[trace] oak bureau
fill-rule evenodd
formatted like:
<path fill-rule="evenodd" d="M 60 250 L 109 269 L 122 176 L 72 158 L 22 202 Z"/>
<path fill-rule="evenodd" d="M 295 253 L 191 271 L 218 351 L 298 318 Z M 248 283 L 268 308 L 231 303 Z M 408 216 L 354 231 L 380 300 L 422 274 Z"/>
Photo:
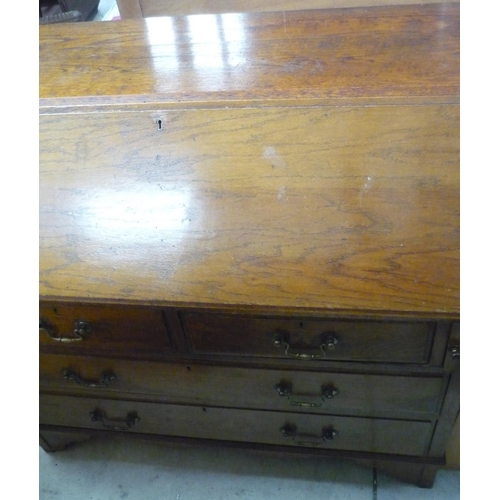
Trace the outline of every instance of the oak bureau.
<path fill-rule="evenodd" d="M 202 442 L 286 453 L 338 456 L 382 469 L 421 486 L 431 487 L 438 469 L 445 464 L 445 448 L 459 409 L 459 5 L 449 3 L 392 7 L 173 17 L 40 27 L 40 322 L 40 445 L 47 451 L 59 450 L 72 442 L 105 435 L 190 443 Z"/>

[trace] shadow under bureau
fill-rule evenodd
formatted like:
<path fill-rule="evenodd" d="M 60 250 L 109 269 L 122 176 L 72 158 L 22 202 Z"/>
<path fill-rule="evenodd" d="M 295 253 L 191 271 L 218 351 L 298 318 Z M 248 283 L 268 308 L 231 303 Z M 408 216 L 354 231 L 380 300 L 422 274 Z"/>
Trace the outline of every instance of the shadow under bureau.
<path fill-rule="evenodd" d="M 334 10 L 252 14 L 167 18 L 40 27 L 40 444 L 48 451 L 63 449 L 68 443 L 102 435 L 219 444 L 288 453 L 341 456 L 380 468 L 421 486 L 432 486 L 459 408 L 459 6 L 445 4 Z"/>

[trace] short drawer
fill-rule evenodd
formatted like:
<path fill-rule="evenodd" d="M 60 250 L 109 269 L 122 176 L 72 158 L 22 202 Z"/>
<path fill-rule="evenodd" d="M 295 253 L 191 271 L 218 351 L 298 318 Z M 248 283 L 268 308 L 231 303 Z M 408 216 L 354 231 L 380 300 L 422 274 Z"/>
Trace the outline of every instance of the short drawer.
<path fill-rule="evenodd" d="M 387 416 L 403 418 L 420 418 L 438 414 L 446 384 L 446 378 L 435 376 L 419 377 L 364 374 L 324 373 L 309 371 L 238 368 L 197 364 L 151 362 L 45 354 L 40 355 L 40 390 L 63 392 L 67 394 L 117 396 L 132 398 L 147 398 L 164 402 L 284 411 L 371 416 Z"/>
<path fill-rule="evenodd" d="M 419 322 L 345 321 L 313 319 L 266 318 L 224 315 L 205 313 L 181 313 L 182 323 L 193 354 L 200 354 L 271 357 L 276 358 L 312 359 L 381 362 L 424 364 L 428 362 L 435 327 L 435 323 Z"/>
<path fill-rule="evenodd" d="M 314 415 L 229 409 L 199 406 L 178 405 L 57 396 L 41 394 L 40 399 L 40 424 L 97 429 L 107 429 L 111 431 L 140 433 L 289 446 L 320 447 L 332 449 L 419 456 L 423 455 L 430 439 L 432 427 L 430 422 Z"/>
<path fill-rule="evenodd" d="M 110 351 L 148 352 L 157 353 L 173 347 L 160 309 L 130 306 L 102 305 L 62 305 L 41 303 L 39 313 L 39 340 L 41 345 L 73 347 L 84 351 L 88 349 Z"/>

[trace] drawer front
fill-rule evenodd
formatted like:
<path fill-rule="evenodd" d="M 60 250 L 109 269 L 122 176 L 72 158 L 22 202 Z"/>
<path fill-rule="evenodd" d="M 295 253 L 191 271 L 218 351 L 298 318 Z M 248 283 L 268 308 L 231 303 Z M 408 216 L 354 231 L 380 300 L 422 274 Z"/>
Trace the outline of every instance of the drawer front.
<path fill-rule="evenodd" d="M 181 316 L 185 332 L 189 340 L 191 349 L 194 354 L 230 355 L 243 356 L 260 356 L 278 358 L 312 359 L 379 362 L 412 363 L 424 364 L 428 361 L 432 339 L 435 327 L 435 323 L 338 321 L 299 319 L 262 318 L 201 313 L 183 313 Z"/>
<path fill-rule="evenodd" d="M 127 401 L 40 395 L 40 424 L 83 428 L 106 429 L 112 431 L 141 433 L 290 446 L 321 447 L 332 449 L 419 456 L 424 454 L 430 438 L 432 425 L 428 422 L 418 422 L 395 420 L 297 414 L 292 413 L 229 409 L 195 406 L 161 404 Z"/>
<path fill-rule="evenodd" d="M 119 395 L 138 398 L 148 397 L 164 402 L 287 411 L 372 416 L 397 416 L 401 418 L 418 418 L 424 415 L 434 415 L 438 413 L 446 380 L 440 377 L 426 377 L 325 373 L 308 371 L 274 370 L 213 366 L 190 364 L 131 361 L 125 360 L 42 354 L 40 358 L 40 389 L 83 395 Z"/>
<path fill-rule="evenodd" d="M 103 305 L 102 306 L 41 304 L 39 315 L 40 320 L 39 339 L 41 345 L 77 348 L 79 351 L 88 349 L 137 352 L 144 351 L 156 353 L 173 347 L 160 309 L 129 306 L 124 307 Z"/>

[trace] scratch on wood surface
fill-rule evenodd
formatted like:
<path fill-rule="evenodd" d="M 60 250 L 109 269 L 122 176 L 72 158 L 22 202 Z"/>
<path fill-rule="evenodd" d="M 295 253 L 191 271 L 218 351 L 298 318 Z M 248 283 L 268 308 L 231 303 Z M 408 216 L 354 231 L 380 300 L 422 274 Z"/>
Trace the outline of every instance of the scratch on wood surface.
<path fill-rule="evenodd" d="M 285 33 L 288 39 L 290 37 L 287 31 L 287 26 L 286 15 L 286 11 L 283 11 L 283 21 Z"/>

